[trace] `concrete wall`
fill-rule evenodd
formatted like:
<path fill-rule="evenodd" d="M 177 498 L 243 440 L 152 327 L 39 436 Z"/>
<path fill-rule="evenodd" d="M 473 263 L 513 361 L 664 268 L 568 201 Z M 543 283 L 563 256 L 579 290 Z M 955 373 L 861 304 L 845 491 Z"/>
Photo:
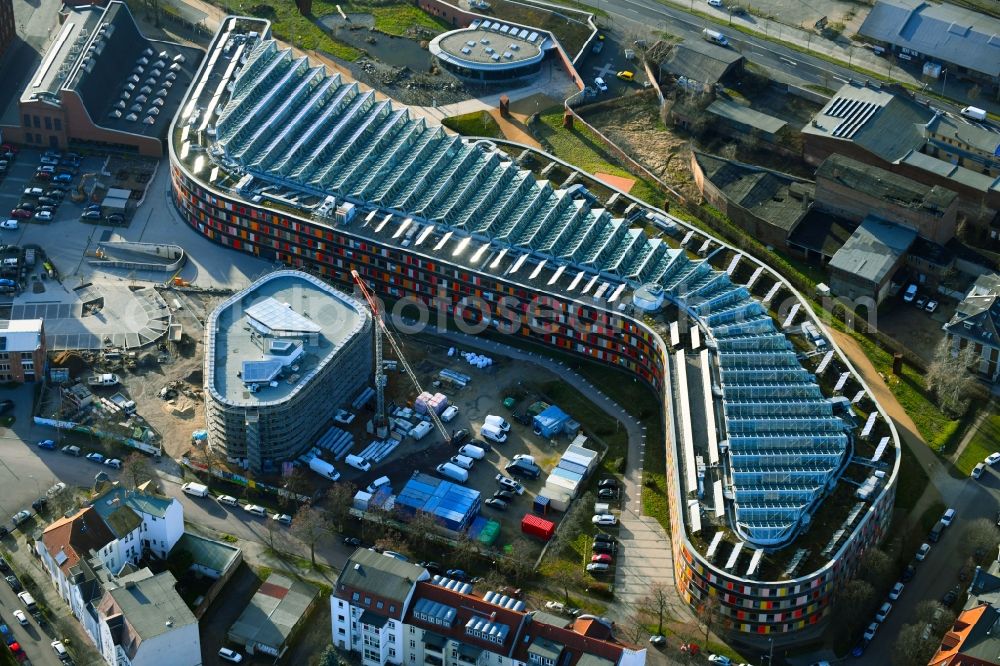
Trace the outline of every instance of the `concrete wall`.
<path fill-rule="evenodd" d="M 204 593 L 202 601 L 193 611 L 196 618 L 201 619 L 215 600 L 231 579 L 236 571 L 243 562 L 243 553 L 240 549 L 236 557 L 231 564 L 208 588 Z"/>

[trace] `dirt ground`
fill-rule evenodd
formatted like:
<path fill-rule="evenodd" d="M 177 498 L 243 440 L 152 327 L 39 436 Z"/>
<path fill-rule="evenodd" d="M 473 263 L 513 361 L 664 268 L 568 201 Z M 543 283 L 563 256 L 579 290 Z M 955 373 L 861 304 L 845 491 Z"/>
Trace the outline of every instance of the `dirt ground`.
<path fill-rule="evenodd" d="M 660 120 L 655 99 L 625 96 L 619 105 L 612 107 L 602 107 L 591 112 L 584 110 L 582 114 L 586 120 L 662 179 L 676 188 L 686 197 L 695 200 L 700 198 L 690 170 L 691 145 L 690 140 L 667 129 Z"/>
<path fill-rule="evenodd" d="M 916 355 L 928 365 L 933 359 L 936 349 L 945 336 L 942 326 L 950 319 L 954 312 L 955 302 L 939 300 L 939 307 L 932 315 L 898 299 L 891 303 L 883 304 L 879 310 L 876 325 L 881 332 L 896 340 L 904 347 Z"/>

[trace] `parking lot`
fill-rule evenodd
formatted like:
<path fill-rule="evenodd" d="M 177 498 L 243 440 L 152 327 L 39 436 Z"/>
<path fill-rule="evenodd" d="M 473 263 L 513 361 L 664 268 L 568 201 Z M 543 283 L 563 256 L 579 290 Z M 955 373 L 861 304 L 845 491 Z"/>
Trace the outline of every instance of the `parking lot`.
<path fill-rule="evenodd" d="M 591 99 L 595 101 L 616 97 L 640 90 L 646 78 L 640 59 L 636 56 L 630 59 L 626 58 L 626 51 L 635 52 L 637 48 L 630 39 L 607 33 L 604 39 L 596 42 L 590 53 L 578 64 L 577 69 L 588 87 L 596 93 Z M 635 77 L 631 81 L 618 78 L 618 72 L 632 72 Z M 609 90 L 601 92 L 594 80 L 600 77 Z"/>

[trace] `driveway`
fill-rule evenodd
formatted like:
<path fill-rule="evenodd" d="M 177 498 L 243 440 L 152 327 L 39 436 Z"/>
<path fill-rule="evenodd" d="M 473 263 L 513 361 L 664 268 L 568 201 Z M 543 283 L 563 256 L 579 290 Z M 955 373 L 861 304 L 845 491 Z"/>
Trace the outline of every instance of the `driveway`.
<path fill-rule="evenodd" d="M 217 654 L 220 647 L 227 646 L 244 653 L 243 647 L 230 644 L 226 641 L 226 633 L 247 606 L 261 583 L 257 575 L 243 562 L 199 622 L 199 627 L 203 662 L 204 666 L 229 663 L 218 658 Z"/>
<path fill-rule="evenodd" d="M 62 664 L 54 652 L 50 644 L 55 638 L 51 625 L 40 627 L 33 617 L 28 614 L 28 626 L 21 626 L 12 614 L 14 610 L 25 610 L 24 606 L 7 584 L 0 584 L 0 606 L 2 610 L 0 618 L 10 629 L 14 637 L 21 645 L 32 665 L 37 666 L 58 666 Z"/>

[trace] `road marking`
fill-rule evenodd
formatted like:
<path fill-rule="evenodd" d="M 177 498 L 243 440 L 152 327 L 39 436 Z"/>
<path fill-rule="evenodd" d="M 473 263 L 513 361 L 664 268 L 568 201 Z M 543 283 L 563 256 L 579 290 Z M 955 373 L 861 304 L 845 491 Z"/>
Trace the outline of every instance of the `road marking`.
<path fill-rule="evenodd" d="M 833 75 L 833 78 L 841 82 L 842 83 L 848 83 L 848 79 L 835 75 Z"/>
<path fill-rule="evenodd" d="M 799 64 L 795 61 L 790 59 L 784 56 L 779 56 L 779 59 L 794 67 L 798 65 Z"/>

